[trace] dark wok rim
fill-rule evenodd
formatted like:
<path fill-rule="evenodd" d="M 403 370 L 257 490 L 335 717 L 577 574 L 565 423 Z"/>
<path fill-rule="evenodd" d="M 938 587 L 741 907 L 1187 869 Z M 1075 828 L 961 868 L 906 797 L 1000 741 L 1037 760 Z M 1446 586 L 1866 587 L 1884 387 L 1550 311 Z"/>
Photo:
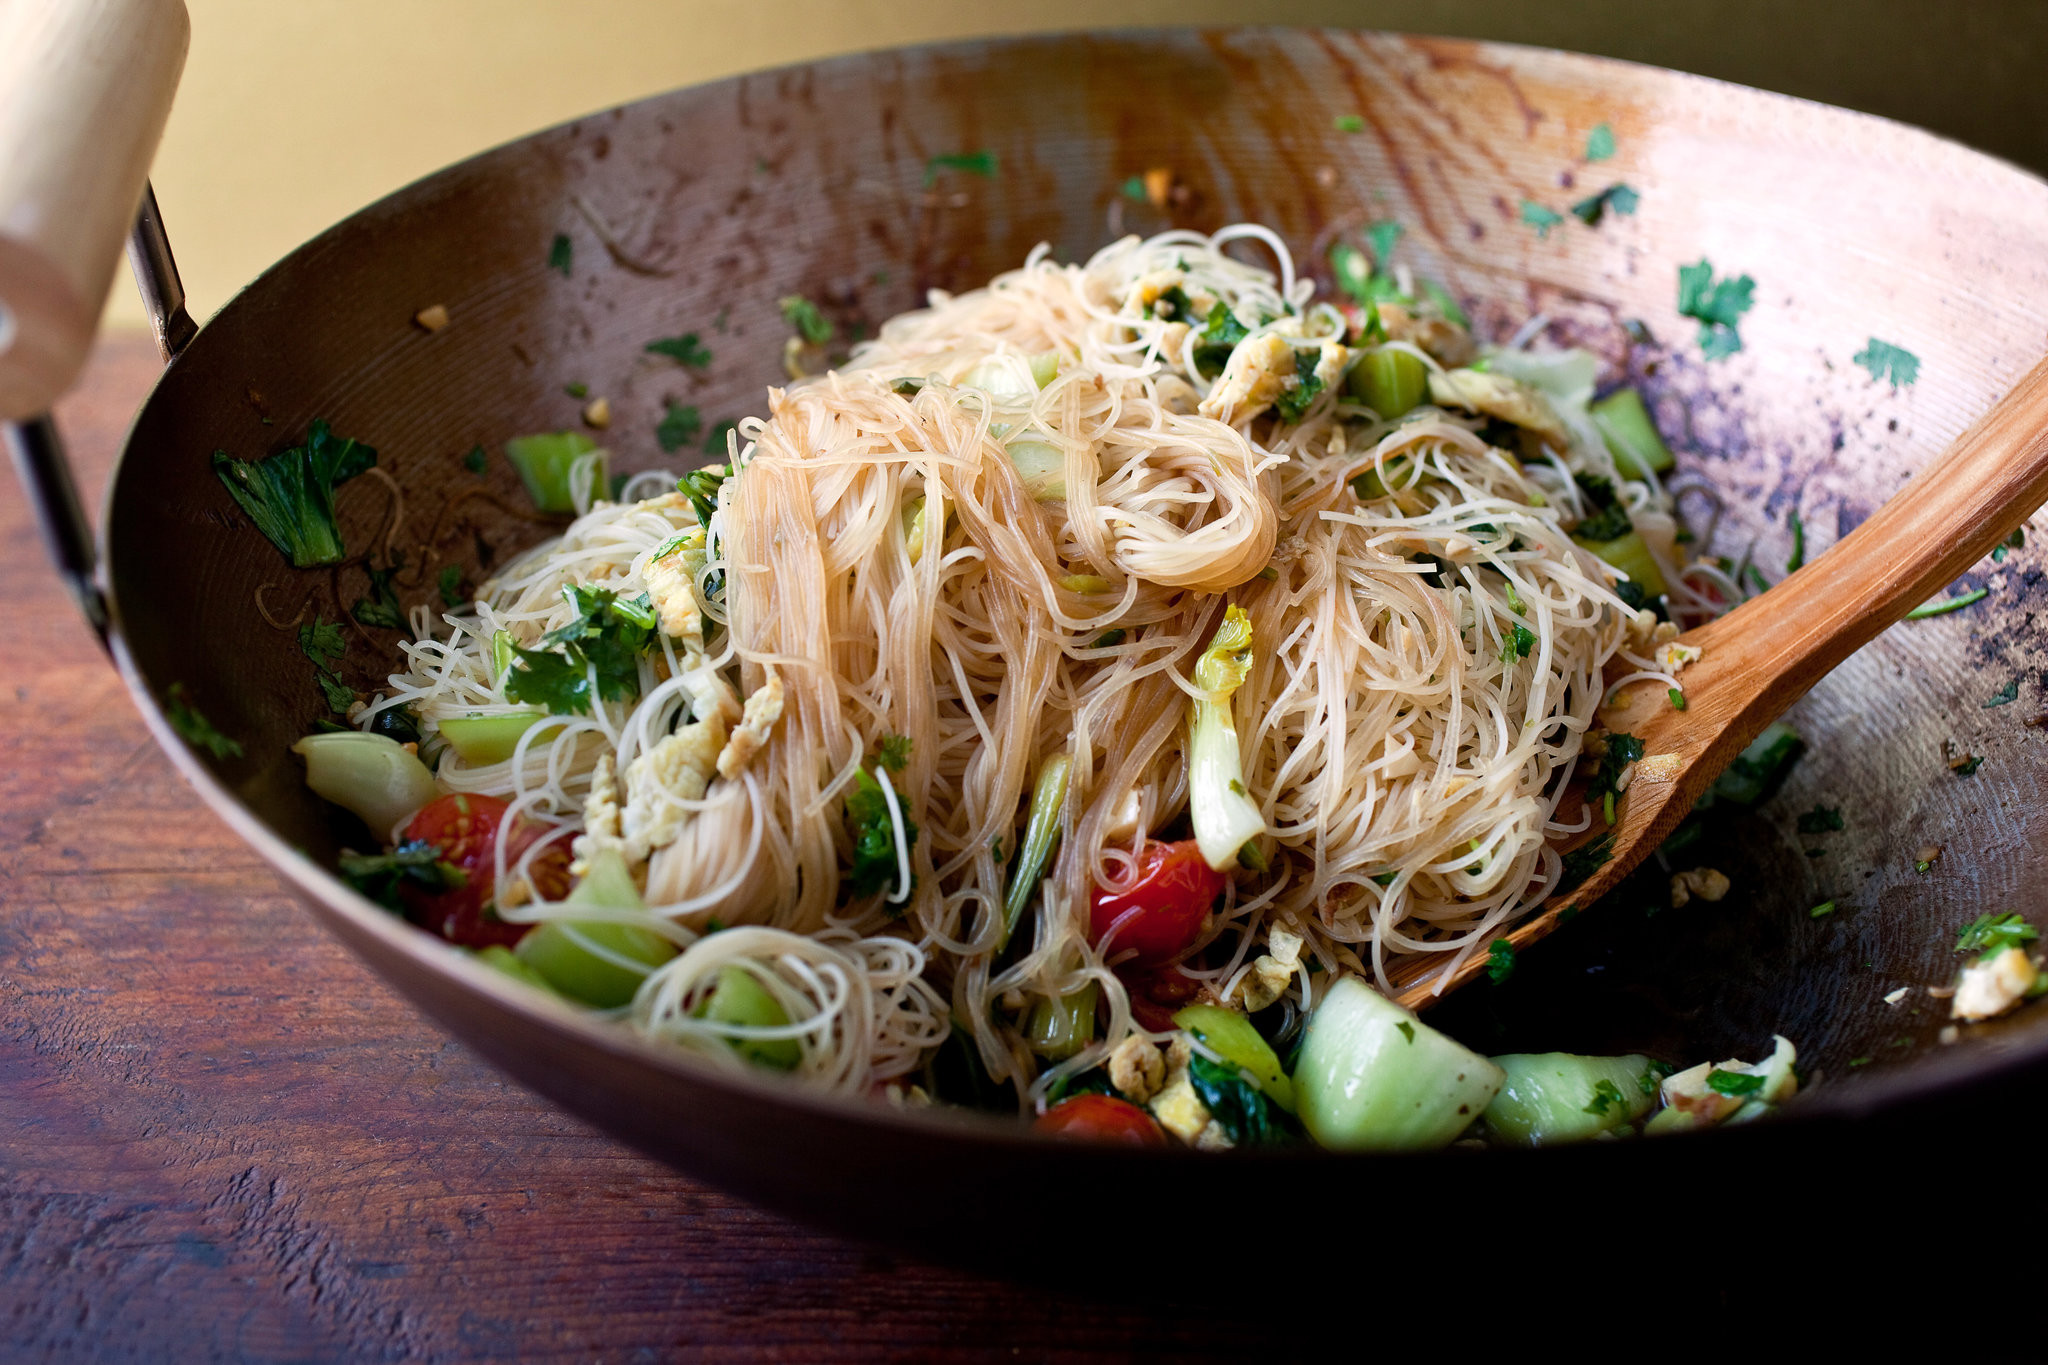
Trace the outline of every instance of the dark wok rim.
<path fill-rule="evenodd" d="M 109 608 L 108 645 L 113 661 L 154 740 L 206 805 L 283 877 L 317 914 L 335 914 L 351 928 L 457 988 L 484 996 L 497 1008 L 569 1033 L 579 1044 L 680 1075 L 696 1084 L 735 1092 L 796 1117 L 813 1116 L 879 1130 L 906 1129 L 924 1136 L 1043 1152 L 1048 1141 L 1009 1117 L 955 1109 L 897 1109 L 875 1101 L 820 1092 L 756 1071 L 729 1069 L 550 1000 L 381 909 L 285 842 L 233 795 L 174 731 L 126 645 L 110 570 L 109 532 L 137 424 L 179 361 L 171 360 L 130 422 L 107 483 L 96 531 L 100 584 Z M 1824 1085 L 1804 1094 L 1786 1115 L 1760 1126 L 1675 1136 L 1679 1147 L 1756 1141 L 1772 1130 L 1800 1130 L 1935 1103 L 2048 1071 L 2048 1039 L 2042 1042 L 1942 1049 L 1864 1075 L 1851 1093 Z M 603 108 L 529 132 L 419 177 L 317 234 L 256 276 L 204 323 L 202 330 L 234 325 L 237 311 L 289 262 L 320 247 L 359 216 L 382 209 L 450 173 L 611 111 Z M 1139 37 L 1163 33 L 1271 31 L 1282 26 L 1143 28 L 1088 30 L 903 46 L 736 74 L 679 91 L 868 61 L 883 52 L 939 52 L 1096 35 Z M 1646 64 L 1528 45 L 1474 40 L 1477 45 L 1625 68 L 1822 107 L 1875 126 L 1911 127 L 1890 119 Z M 1228 1153 L 1225 1159 L 1294 1162 L 1418 1160 L 1440 1154 L 1345 1153 L 1303 1146 Z M 1215 1156 L 1182 1149 L 1142 1153 L 1098 1148 L 1102 1160 L 1214 1160 Z M 1972 157 L 1997 158 L 1942 138 Z M 1367 30 L 1322 30 L 1350 36 Z M 666 98 L 668 90 L 631 103 Z"/>

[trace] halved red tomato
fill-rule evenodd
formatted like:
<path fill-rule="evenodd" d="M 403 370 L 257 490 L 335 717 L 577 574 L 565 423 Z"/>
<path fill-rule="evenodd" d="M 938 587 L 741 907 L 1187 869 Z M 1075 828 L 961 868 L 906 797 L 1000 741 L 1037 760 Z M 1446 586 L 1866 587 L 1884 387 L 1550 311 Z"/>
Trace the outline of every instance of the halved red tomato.
<path fill-rule="evenodd" d="M 1105 1142 L 1142 1147 L 1166 1145 L 1165 1133 L 1146 1110 L 1125 1100 L 1098 1093 L 1073 1096 L 1053 1106 L 1035 1120 L 1034 1127 L 1037 1131 L 1063 1138 Z"/>
<path fill-rule="evenodd" d="M 1164 965 L 1186 953 L 1200 935 L 1217 898 L 1224 893 L 1224 875 L 1208 866 L 1195 840 L 1172 843 L 1148 840 L 1141 851 L 1134 880 L 1117 891 L 1097 887 L 1091 900 L 1091 940 L 1113 958 L 1134 950 L 1135 956 L 1125 960 L 1140 966 Z"/>
<path fill-rule="evenodd" d="M 413 922 L 455 944 L 474 949 L 496 945 L 511 946 L 533 926 L 506 923 L 487 911 L 495 902 L 494 850 L 508 802 L 493 796 L 457 793 L 435 799 L 413 816 L 404 832 L 407 841 L 424 841 L 440 849 L 440 859 L 461 870 L 466 879 L 462 887 L 434 894 L 417 887 L 401 887 L 400 895 Z M 550 900 L 566 896 L 571 885 L 567 841 L 556 841 L 536 857 L 530 870 L 537 889 Z M 515 825 L 507 846 L 506 864 L 512 866 L 531 845 L 550 831 L 550 825 L 522 817 Z"/>

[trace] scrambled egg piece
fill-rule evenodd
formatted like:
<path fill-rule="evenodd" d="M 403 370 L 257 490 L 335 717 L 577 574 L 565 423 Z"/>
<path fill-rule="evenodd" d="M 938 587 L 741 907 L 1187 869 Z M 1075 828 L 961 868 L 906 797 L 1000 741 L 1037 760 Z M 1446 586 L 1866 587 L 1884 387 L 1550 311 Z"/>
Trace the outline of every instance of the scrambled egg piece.
<path fill-rule="evenodd" d="M 683 726 L 632 761 L 624 775 L 627 799 L 619 822 L 627 861 L 635 862 L 676 840 L 691 813 L 682 803 L 701 800 L 716 770 L 717 758 L 727 739 L 723 717 L 715 713 L 707 719 Z"/>
<path fill-rule="evenodd" d="M 661 632 L 675 640 L 696 641 L 702 639 L 702 616 L 694 585 L 695 572 L 703 563 L 703 532 L 699 530 L 680 536 L 667 553 L 649 561 L 643 572 L 643 578 L 658 615 Z"/>
<path fill-rule="evenodd" d="M 1376 308 L 1389 340 L 1412 342 L 1445 366 L 1455 368 L 1469 364 L 1476 357 L 1477 347 L 1467 329 L 1445 319 L 1413 315 L 1398 304 L 1382 302 Z"/>
<path fill-rule="evenodd" d="M 1134 281 L 1126 292 L 1121 308 L 1121 315 L 1127 317 L 1145 317 L 1162 296 L 1185 283 L 1185 273 L 1178 269 L 1169 267 L 1150 272 Z"/>
<path fill-rule="evenodd" d="M 1215 1121 L 1195 1090 L 1189 1072 L 1192 1050 L 1184 1036 L 1176 1036 L 1165 1050 L 1165 1081 L 1150 1101 L 1151 1112 L 1163 1127 L 1184 1141 L 1200 1149 L 1218 1149 L 1231 1147 L 1233 1143 L 1220 1124 Z"/>
<path fill-rule="evenodd" d="M 1269 332 L 1248 339 L 1238 344 L 1213 390 L 1199 405 L 1200 415 L 1231 423 L 1251 415 L 1271 404 L 1297 378 L 1293 345 L 1284 337 Z"/>
<path fill-rule="evenodd" d="M 1347 347 L 1337 341 L 1326 341 L 1320 347 L 1316 366 L 1313 372 L 1315 378 L 1327 389 L 1335 389 L 1340 385 L 1351 353 Z"/>
<path fill-rule="evenodd" d="M 1144 1104 L 1160 1091 L 1164 1084 L 1166 1067 L 1161 1050 L 1143 1033 L 1132 1033 L 1113 1050 L 1108 1059 L 1109 1078 L 1118 1091 L 1135 1103 Z"/>
<path fill-rule="evenodd" d="M 1299 935 L 1276 925 L 1268 931 L 1268 952 L 1254 961 L 1251 971 L 1239 983 L 1240 1004 L 1246 1013 L 1254 1013 L 1275 1003 L 1285 994 L 1299 968 L 1303 941 Z"/>
<path fill-rule="evenodd" d="M 1503 375 L 1468 369 L 1433 372 L 1429 378 L 1430 397 L 1440 406 L 1460 408 L 1496 417 L 1535 434 L 1561 451 L 1570 447 L 1569 431 L 1547 397 L 1531 385 Z"/>
<path fill-rule="evenodd" d="M 570 869 L 571 874 L 579 878 L 587 872 L 589 859 L 604 847 L 623 848 L 624 842 L 620 833 L 620 810 L 613 753 L 607 751 L 600 755 L 593 769 L 591 786 L 584 803 L 585 832 L 575 838 L 572 848 L 574 856 Z"/>
<path fill-rule="evenodd" d="M 2035 985 L 2039 973 L 2024 951 L 2017 947 L 2008 947 L 1999 953 L 1985 957 L 1965 967 L 1952 999 L 1951 1017 L 1968 1021 L 1981 1021 L 2007 1012 L 2023 1001 Z"/>
<path fill-rule="evenodd" d="M 1668 673 L 1675 674 L 1688 665 L 1704 656 L 1702 647 L 1669 642 L 1658 644 L 1653 658 L 1660 669 Z"/>
<path fill-rule="evenodd" d="M 1716 868 L 1700 867 L 1674 874 L 1670 883 L 1672 909 L 1681 909 L 1694 898 L 1716 904 L 1725 897 L 1731 886 L 1730 879 Z"/>
<path fill-rule="evenodd" d="M 716 768 L 719 775 L 729 780 L 737 777 L 766 742 L 770 731 L 784 710 L 785 689 L 777 674 L 770 671 L 761 687 L 747 698 L 742 719 L 718 754 Z"/>

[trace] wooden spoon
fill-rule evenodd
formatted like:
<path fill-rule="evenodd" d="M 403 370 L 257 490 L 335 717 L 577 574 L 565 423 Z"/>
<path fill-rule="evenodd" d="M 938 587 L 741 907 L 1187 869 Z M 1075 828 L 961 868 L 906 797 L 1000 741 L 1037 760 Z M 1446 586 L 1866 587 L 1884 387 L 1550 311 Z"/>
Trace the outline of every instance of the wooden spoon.
<path fill-rule="evenodd" d="M 2043 360 L 1945 452 L 1845 539 L 1770 590 L 1679 638 L 1704 654 L 1683 673 L 1687 710 L 1673 709 L 1664 688 L 1646 682 L 1627 686 L 1601 713 L 1604 728 L 1640 738 L 1645 751 L 1608 827 L 1597 810 L 1591 827 L 1573 845 L 1611 836 L 1611 855 L 1592 874 L 1504 936 L 1518 950 L 1552 931 L 1562 914 L 1588 906 L 1612 889 L 1668 836 L 1718 775 L 1768 724 L 1851 654 L 1939 591 L 1993 549 L 2048 499 L 2048 360 Z M 1400 1003 L 1419 1009 L 1485 971 L 1488 956 L 1479 953 L 1441 983 L 1423 980 L 1438 964 L 1407 958 L 1390 972 Z"/>

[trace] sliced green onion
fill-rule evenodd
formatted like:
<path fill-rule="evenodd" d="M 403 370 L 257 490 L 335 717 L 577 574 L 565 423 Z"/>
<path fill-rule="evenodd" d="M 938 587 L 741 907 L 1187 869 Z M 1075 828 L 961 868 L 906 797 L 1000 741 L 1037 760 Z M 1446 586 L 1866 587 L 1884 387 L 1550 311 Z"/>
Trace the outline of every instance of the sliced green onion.
<path fill-rule="evenodd" d="M 1921 605 L 1906 613 L 1904 620 L 1925 619 L 1942 615 L 1964 608 L 1989 595 L 1989 589 L 1980 588 L 1953 598 L 1944 597 Z"/>
<path fill-rule="evenodd" d="M 1072 758 L 1064 752 L 1049 756 L 1040 768 L 1034 790 L 1019 861 L 1005 896 L 1003 928 L 997 944 L 998 955 L 1004 950 L 1041 878 L 1041 874 L 1058 843 Z"/>

